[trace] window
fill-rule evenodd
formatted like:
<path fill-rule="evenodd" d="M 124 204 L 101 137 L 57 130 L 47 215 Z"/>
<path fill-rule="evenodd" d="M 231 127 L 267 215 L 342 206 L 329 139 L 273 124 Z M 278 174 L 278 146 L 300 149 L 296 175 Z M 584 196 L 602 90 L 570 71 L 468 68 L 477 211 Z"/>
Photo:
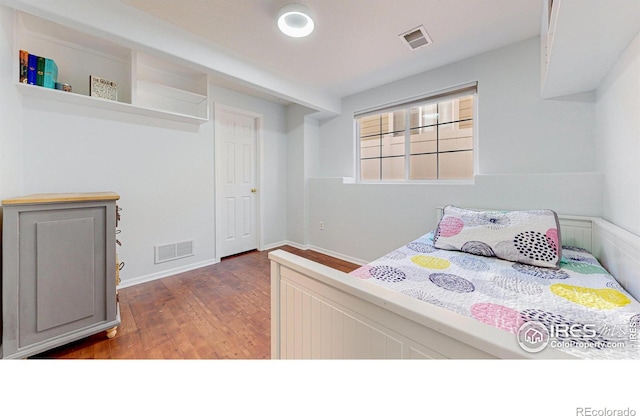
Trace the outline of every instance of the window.
<path fill-rule="evenodd" d="M 474 120 L 477 85 L 473 84 L 435 95 L 362 113 L 356 115 L 356 129 L 359 145 L 359 175 L 361 181 L 449 180 L 469 179 L 473 176 Z"/>

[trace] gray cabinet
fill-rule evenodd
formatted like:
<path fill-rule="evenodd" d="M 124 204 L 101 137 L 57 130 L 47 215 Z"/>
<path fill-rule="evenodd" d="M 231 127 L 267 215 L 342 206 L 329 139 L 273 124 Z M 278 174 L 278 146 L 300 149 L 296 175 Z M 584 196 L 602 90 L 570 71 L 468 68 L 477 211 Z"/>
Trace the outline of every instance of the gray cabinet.
<path fill-rule="evenodd" d="M 20 358 L 27 357 L 102 331 L 112 338 L 120 322 L 116 292 L 116 260 L 115 235 L 118 194 L 110 193 L 48 194 L 32 195 L 2 201 L 3 228 L 2 303 L 2 358 Z"/>

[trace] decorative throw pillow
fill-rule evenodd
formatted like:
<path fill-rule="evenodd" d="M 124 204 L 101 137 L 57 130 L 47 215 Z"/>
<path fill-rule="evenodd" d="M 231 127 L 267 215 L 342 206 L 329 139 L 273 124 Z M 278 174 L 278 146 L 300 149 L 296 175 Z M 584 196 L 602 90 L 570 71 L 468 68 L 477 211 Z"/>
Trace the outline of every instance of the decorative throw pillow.
<path fill-rule="evenodd" d="M 559 221 L 556 213 L 551 210 L 505 211 L 478 211 L 460 208 L 448 204 L 444 209 L 444 214 L 439 223 L 434 236 L 434 246 L 441 249 L 461 251 L 477 255 L 496 257 L 506 260 L 537 266 L 558 269 L 562 253 Z"/>

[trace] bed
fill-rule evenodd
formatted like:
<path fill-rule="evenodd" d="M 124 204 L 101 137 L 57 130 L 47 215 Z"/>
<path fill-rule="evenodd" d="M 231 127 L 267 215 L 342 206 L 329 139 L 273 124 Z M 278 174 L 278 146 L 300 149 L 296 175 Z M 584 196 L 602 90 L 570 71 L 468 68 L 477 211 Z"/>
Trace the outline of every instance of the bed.
<path fill-rule="evenodd" d="M 447 207 L 438 207 L 436 213 L 439 227 L 374 261 L 348 274 L 280 250 L 271 251 L 271 358 L 353 359 L 450 358 L 538 358 L 545 359 L 604 358 L 617 359 L 638 358 L 637 327 L 640 317 L 640 238 L 600 218 L 558 215 L 558 267 L 538 267 L 496 257 L 436 247 Z M 536 338 L 545 327 L 547 331 L 544 341 Z M 472 301 L 458 300 L 471 296 Z"/>

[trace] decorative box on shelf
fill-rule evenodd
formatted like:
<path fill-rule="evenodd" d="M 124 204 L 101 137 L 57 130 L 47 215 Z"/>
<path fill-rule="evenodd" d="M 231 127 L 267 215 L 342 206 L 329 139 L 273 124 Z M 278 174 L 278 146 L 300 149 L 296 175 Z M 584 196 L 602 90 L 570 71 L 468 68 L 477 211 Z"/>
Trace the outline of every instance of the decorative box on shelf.
<path fill-rule="evenodd" d="M 95 97 L 103 98 L 112 100 L 117 101 L 117 83 L 113 81 L 108 80 L 104 78 L 90 75 L 90 96 Z"/>

